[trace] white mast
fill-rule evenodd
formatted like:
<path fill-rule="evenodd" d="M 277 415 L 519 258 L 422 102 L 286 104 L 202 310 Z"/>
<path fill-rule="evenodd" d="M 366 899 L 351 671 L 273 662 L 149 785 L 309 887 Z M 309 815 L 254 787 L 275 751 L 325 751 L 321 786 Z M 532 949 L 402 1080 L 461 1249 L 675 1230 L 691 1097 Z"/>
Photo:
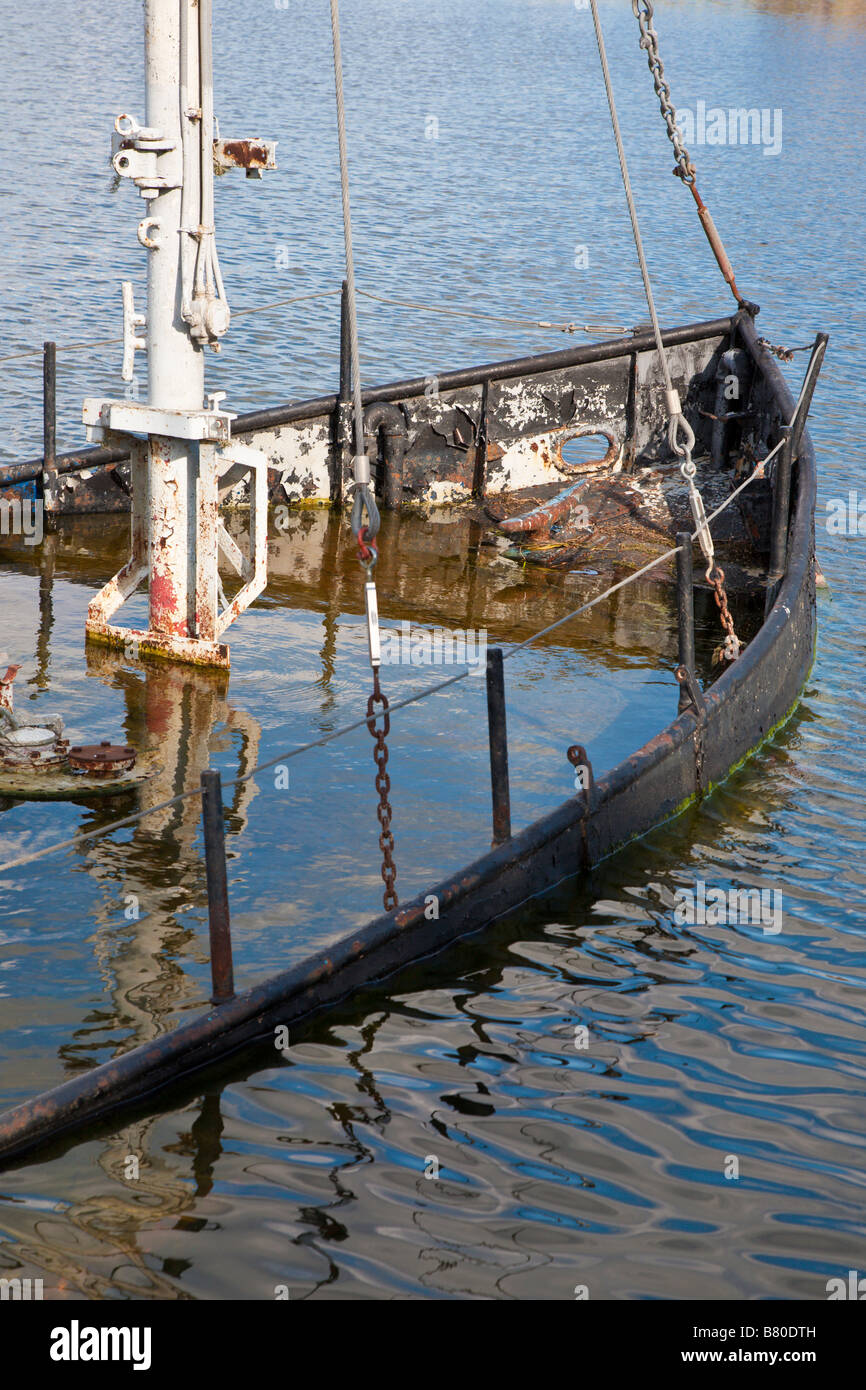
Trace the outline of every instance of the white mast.
<path fill-rule="evenodd" d="M 111 442 L 120 433 L 132 447 L 132 558 L 89 605 L 87 635 L 126 648 L 130 656 L 142 652 L 209 665 L 228 666 L 228 650 L 218 640 L 231 621 L 262 591 L 266 582 L 267 472 L 265 455 L 230 441 L 231 414 L 219 408 L 220 394 L 204 403 L 204 351 L 228 331 L 230 316 L 216 251 L 214 221 L 214 138 L 211 0 L 144 0 L 146 123 L 124 113 L 116 119 L 113 164 L 117 174 L 133 180 L 149 209 L 138 225 L 138 238 L 147 255 L 147 314 L 135 314 L 131 282 L 124 283 L 124 380 L 133 381 L 135 351 L 148 351 L 148 403 L 87 398 L 83 409 L 89 437 Z M 245 470 L 251 474 L 251 560 L 247 562 L 226 534 L 217 514 L 220 483 L 230 471 L 233 486 Z M 146 577 L 149 588 L 149 622 L 145 633 L 112 626 L 110 618 Z M 221 548 L 246 583 L 221 613 L 217 559 Z M 219 141 L 220 167 L 232 165 L 232 148 L 248 148 L 252 142 Z M 272 144 L 266 148 L 265 167 L 275 167 Z"/>

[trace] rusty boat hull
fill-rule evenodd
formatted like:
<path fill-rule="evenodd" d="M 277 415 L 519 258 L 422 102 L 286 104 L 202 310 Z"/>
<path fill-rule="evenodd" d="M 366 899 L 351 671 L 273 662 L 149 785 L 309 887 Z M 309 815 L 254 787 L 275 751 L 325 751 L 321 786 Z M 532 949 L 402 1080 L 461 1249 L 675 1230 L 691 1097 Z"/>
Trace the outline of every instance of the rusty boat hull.
<path fill-rule="evenodd" d="M 686 707 L 655 737 L 594 783 L 459 872 L 303 962 L 156 1038 L 0 1116 L 0 1163 L 24 1161 L 39 1146 L 70 1142 L 79 1131 L 126 1108 L 150 1105 L 154 1097 L 239 1053 L 267 1044 L 273 1058 L 274 1028 L 287 1025 L 292 1034 L 327 1007 L 489 925 L 594 866 L 626 844 L 706 797 L 792 716 L 813 662 L 816 631 L 815 535 L 816 467 L 810 435 L 800 428 L 770 479 L 756 481 L 739 513 L 763 577 L 764 619 L 739 659 L 722 670 L 698 704 Z M 558 468 L 566 432 L 575 429 L 618 430 L 617 470 L 628 475 L 666 460 L 665 418 L 650 335 L 460 373 L 442 374 L 434 415 L 422 381 L 368 390 L 364 404 L 396 406 L 407 429 L 393 449 L 397 420 L 386 411 L 370 417 L 380 437 L 380 494 L 398 502 L 430 502 L 435 486 L 469 501 L 508 495 L 529 456 L 564 487 L 569 477 Z M 749 313 L 665 334 L 673 374 L 708 467 L 724 475 L 727 488 L 786 436 L 796 406 L 777 364 L 761 344 Z M 236 427 L 246 439 L 273 450 L 269 456 L 287 502 L 309 483 L 317 498 L 327 482 L 330 502 L 339 502 L 348 477 L 345 402 L 338 396 L 240 418 Z M 721 382 L 733 372 L 743 384 L 737 411 L 721 411 Z M 438 899 L 438 917 L 431 919 L 425 910 L 431 893 Z M 394 470 L 400 471 L 400 498 L 395 495 Z M 581 731 L 564 729 L 564 743 Z M 298 470 L 306 457 L 310 475 Z"/>

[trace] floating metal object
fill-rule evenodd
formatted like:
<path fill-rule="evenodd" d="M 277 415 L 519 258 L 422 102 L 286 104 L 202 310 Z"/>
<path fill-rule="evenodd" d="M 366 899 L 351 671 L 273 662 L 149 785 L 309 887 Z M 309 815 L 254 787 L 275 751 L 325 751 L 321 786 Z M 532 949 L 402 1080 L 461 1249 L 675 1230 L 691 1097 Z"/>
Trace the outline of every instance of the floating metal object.
<path fill-rule="evenodd" d="M 118 792 L 134 788 L 150 775 L 149 770 L 130 779 L 137 762 L 137 750 L 127 745 L 113 745 L 107 740 L 95 745 L 70 747 L 63 735 L 63 722 L 58 716 L 44 723 L 16 717 L 13 706 L 13 680 L 20 666 L 9 666 L 0 687 L 0 795 L 31 799 L 63 800 L 78 796 L 84 791 L 104 793 L 110 786 Z"/>
<path fill-rule="evenodd" d="M 119 773 L 132 770 L 136 762 L 136 750 L 126 745 L 113 745 L 107 740 L 97 745 L 76 746 L 69 749 L 68 762 L 71 769 L 99 777 L 110 777 Z"/>
<path fill-rule="evenodd" d="M 21 725 L 17 727 L 0 728 L 0 768 L 10 771 L 44 772 L 63 767 L 66 761 L 68 745 L 58 737 L 56 729 L 30 725 Z"/>

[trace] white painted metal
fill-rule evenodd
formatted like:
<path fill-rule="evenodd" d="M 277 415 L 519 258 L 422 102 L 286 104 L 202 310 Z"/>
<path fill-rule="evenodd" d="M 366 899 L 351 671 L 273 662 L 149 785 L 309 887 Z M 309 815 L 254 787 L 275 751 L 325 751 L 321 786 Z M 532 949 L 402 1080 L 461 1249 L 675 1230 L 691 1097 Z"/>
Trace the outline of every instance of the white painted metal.
<path fill-rule="evenodd" d="M 149 405 L 170 410 L 201 410 L 204 398 L 204 354 L 192 341 L 181 315 L 181 222 L 182 188 L 160 189 L 150 202 L 149 215 L 159 224 L 160 249 L 147 252 L 148 304 L 147 318 Z M 147 126 L 163 131 L 176 146 L 174 153 L 179 160 L 182 141 L 180 106 L 180 10 L 189 0 L 145 0 L 145 85 Z M 193 170 L 181 167 L 183 180 L 193 176 Z"/>
<path fill-rule="evenodd" d="M 182 187 L 160 189 L 150 203 L 150 214 L 159 228 L 159 247 L 148 251 L 148 307 L 147 320 L 149 407 L 169 411 L 201 411 L 204 398 L 204 357 L 201 348 L 194 344 L 181 315 L 182 282 L 181 263 Z M 187 441 L 163 435 L 150 440 L 149 629 L 164 636 L 195 637 L 194 588 L 190 584 L 190 554 L 194 554 L 196 529 L 195 506 L 190 507 L 191 475 L 196 458 Z M 180 11 L 186 0 L 145 0 L 145 87 L 147 127 L 163 132 L 180 152 L 182 145 L 180 102 Z M 182 168 L 182 179 L 191 172 Z"/>
<path fill-rule="evenodd" d="M 232 442 L 220 451 L 216 468 L 218 479 L 223 479 L 238 468 L 250 470 L 249 494 L 250 502 L 250 559 L 246 563 L 241 555 L 238 565 L 237 548 L 220 523 L 215 543 L 246 581 L 244 585 L 217 618 L 214 637 L 218 640 L 232 621 L 265 589 L 267 581 L 268 538 L 268 462 L 265 454 L 249 446 Z"/>
<path fill-rule="evenodd" d="M 135 312 L 133 286 L 131 281 L 122 281 L 123 322 L 123 352 L 121 374 L 123 380 L 129 382 L 134 380 L 135 351 L 147 349 L 147 340 L 135 331 L 146 324 L 146 315 Z M 86 401 L 84 424 L 89 423 L 86 417 Z"/>
<path fill-rule="evenodd" d="M 213 185 L 214 122 L 210 0 L 145 0 L 145 120 L 123 113 L 115 122 L 113 165 L 118 174 L 133 181 L 148 204 L 148 215 L 138 223 L 138 240 L 147 251 L 147 314 L 135 314 L 131 282 L 124 282 L 124 380 L 134 380 L 134 350 L 146 346 L 148 365 L 147 403 L 86 398 L 83 410 L 89 438 L 114 442 L 118 436 L 148 436 L 133 446 L 132 557 L 89 606 L 88 634 L 101 640 L 123 643 L 128 650 L 226 666 L 229 655 L 218 636 L 265 586 L 267 571 L 267 459 L 249 446 L 230 447 L 232 413 L 219 409 L 220 393 L 204 407 L 204 346 L 217 346 L 230 318 L 215 245 Z M 239 473 L 251 473 L 251 559 L 239 567 L 246 584 L 220 613 L 219 553 L 237 561 L 218 518 L 221 478 Z M 149 583 L 149 629 L 142 633 L 112 626 L 110 620 L 146 575 Z"/>
<path fill-rule="evenodd" d="M 233 412 L 200 409 L 188 411 L 161 409 L 133 402 L 106 400 L 90 397 L 83 401 L 83 420 L 88 429 L 88 439 L 104 439 L 105 431 L 144 434 L 154 433 L 190 441 L 202 440 L 229 443 L 231 421 L 237 417 Z"/>

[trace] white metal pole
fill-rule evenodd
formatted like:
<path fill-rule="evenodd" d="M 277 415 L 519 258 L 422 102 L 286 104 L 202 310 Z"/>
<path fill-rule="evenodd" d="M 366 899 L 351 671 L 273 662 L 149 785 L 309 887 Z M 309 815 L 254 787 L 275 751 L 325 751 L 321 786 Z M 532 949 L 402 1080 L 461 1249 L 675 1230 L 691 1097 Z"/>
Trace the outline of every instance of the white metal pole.
<path fill-rule="evenodd" d="M 158 408 L 201 410 L 203 403 L 204 375 L 204 354 L 193 342 L 181 315 L 181 218 L 183 195 L 181 187 L 161 191 L 150 203 L 150 213 L 158 222 L 158 249 L 148 253 L 148 305 L 147 326 L 150 406 Z M 182 139 L 180 103 L 180 9 L 190 0 L 145 0 L 146 117 L 148 126 L 158 128 L 181 149 Z M 197 25 L 193 25 L 189 44 L 192 81 L 185 83 L 190 105 L 198 106 Z M 195 180 L 196 168 L 183 167 L 183 180 Z M 190 199 L 194 224 L 198 219 L 198 204 L 196 198 Z"/>
<path fill-rule="evenodd" d="M 184 441 L 151 436 L 149 456 L 149 504 L 150 630 L 179 637 L 196 635 L 194 610 L 196 515 L 195 496 L 196 446 Z M 181 314 L 182 286 L 182 188 L 160 190 L 150 204 L 150 216 L 156 220 L 156 249 L 148 250 L 148 296 L 147 323 L 149 406 L 175 410 L 199 410 L 204 404 L 204 353 L 192 340 Z M 181 110 L 181 5 L 188 6 L 190 0 L 145 0 L 145 69 L 147 126 L 161 130 L 181 150 L 183 139 L 181 124 L 189 119 Z M 199 93 L 197 25 L 187 55 L 190 71 L 184 84 L 194 106 Z M 197 169 L 183 168 L 184 179 L 196 177 Z"/>

